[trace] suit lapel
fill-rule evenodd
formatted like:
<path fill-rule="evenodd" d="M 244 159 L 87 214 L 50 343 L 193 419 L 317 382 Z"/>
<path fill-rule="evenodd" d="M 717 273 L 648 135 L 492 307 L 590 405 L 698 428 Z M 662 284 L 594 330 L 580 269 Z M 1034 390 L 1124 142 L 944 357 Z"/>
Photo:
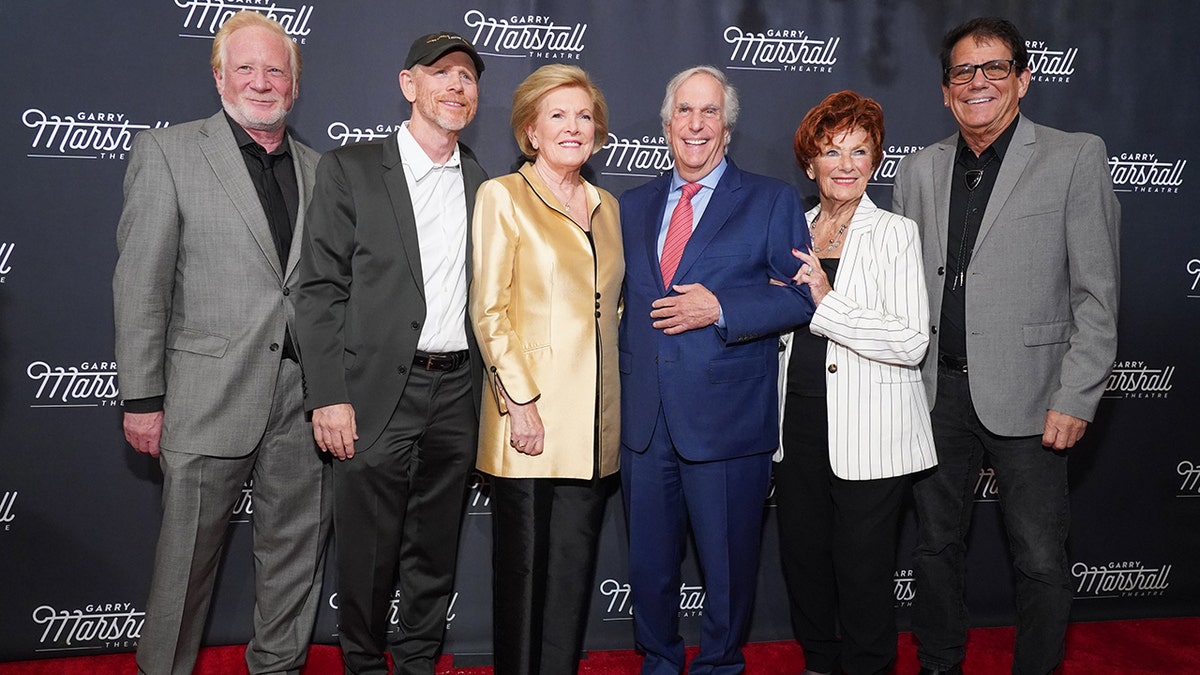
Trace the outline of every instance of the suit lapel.
<path fill-rule="evenodd" d="M 937 144 L 938 153 L 934 153 L 931 181 L 933 193 L 933 201 L 935 210 L 933 231 L 937 234 L 937 246 L 935 250 L 939 251 L 939 260 L 944 261 L 946 256 L 949 220 L 950 192 L 953 179 L 956 145 L 956 136 Z"/>
<path fill-rule="evenodd" d="M 290 151 L 297 180 L 299 205 L 290 250 L 287 257 L 287 264 L 284 279 L 289 279 L 294 272 L 300 257 L 304 239 L 304 228 L 306 207 L 311 196 L 311 187 L 314 183 L 316 160 L 313 153 L 308 152 L 296 141 L 289 136 Z"/>
<path fill-rule="evenodd" d="M 979 248 L 1013 192 L 1019 179 L 1024 172 L 1033 153 L 1036 141 L 1033 124 L 1022 116 L 1000 166 L 1000 170 L 988 202 L 976 241 L 975 250 Z"/>
<path fill-rule="evenodd" d="M 665 211 L 673 173 L 668 173 L 662 177 L 656 179 L 653 192 L 647 196 L 647 209 L 637 209 L 637 212 L 646 214 L 647 219 L 644 234 L 646 241 L 645 249 L 647 254 L 647 261 L 653 277 L 660 289 L 664 288 L 658 251 L 658 238 L 663 216 Z"/>
<path fill-rule="evenodd" d="M 465 255 L 466 267 L 466 276 L 469 288 L 473 275 L 473 237 L 472 233 L 475 199 L 476 193 L 481 183 L 485 181 L 487 177 L 481 166 L 477 163 L 472 154 L 466 151 L 460 143 L 460 164 L 464 187 L 466 201 L 467 231 Z M 468 335 L 473 335 L 472 331 L 468 329 Z"/>
<path fill-rule="evenodd" d="M 404 251 L 413 279 L 414 284 L 424 300 L 425 293 L 418 237 L 413 207 L 395 133 L 383 141 L 382 148 L 384 173 L 383 177 L 403 245 Z M 473 199 L 469 195 L 468 202 Z"/>
<path fill-rule="evenodd" d="M 268 263 L 282 282 L 284 277 L 268 222 L 257 192 L 250 178 L 240 151 L 223 112 L 219 112 L 207 120 L 201 128 L 199 144 L 217 179 L 247 226 Z M 295 244 L 300 238 L 294 238 Z"/>
<path fill-rule="evenodd" d="M 842 261 L 838 269 L 833 286 L 835 290 L 843 291 L 844 285 L 850 283 L 849 279 L 855 278 L 858 274 L 856 270 L 864 254 L 863 244 L 859 240 L 868 235 L 876 221 L 876 214 L 877 208 L 865 192 L 852 217 L 846 233 L 845 241 L 842 247 Z"/>
<path fill-rule="evenodd" d="M 740 203 L 741 174 L 732 161 L 727 159 L 727 166 L 710 199 L 702 217 L 687 243 L 675 276 L 678 280 L 692 265 L 701 258 L 706 247 L 721 229 Z"/>

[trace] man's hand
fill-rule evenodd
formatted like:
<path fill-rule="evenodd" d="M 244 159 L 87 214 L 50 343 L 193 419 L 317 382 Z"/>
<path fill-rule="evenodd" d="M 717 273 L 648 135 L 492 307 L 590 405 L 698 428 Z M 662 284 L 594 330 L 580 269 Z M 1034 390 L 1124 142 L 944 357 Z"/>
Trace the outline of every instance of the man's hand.
<path fill-rule="evenodd" d="M 685 284 L 672 286 L 678 295 L 657 299 L 652 305 L 653 309 L 649 316 L 655 320 L 652 324 L 654 328 L 662 330 L 668 335 L 675 335 L 691 330 L 702 328 L 716 324 L 720 316 L 720 305 L 715 295 L 701 284 Z"/>
<path fill-rule="evenodd" d="M 147 454 L 156 459 L 160 454 L 160 443 L 164 413 L 160 411 L 146 413 L 135 413 L 125 412 L 123 418 L 123 427 L 125 438 L 137 452 Z"/>
<path fill-rule="evenodd" d="M 1048 410 L 1045 423 L 1042 444 L 1059 451 L 1071 448 L 1082 438 L 1087 426 L 1087 421 L 1053 410 Z"/>
<path fill-rule="evenodd" d="M 317 444 L 322 451 L 329 452 L 340 460 L 351 459 L 354 455 L 354 441 L 358 439 L 354 409 L 350 403 L 340 403 L 314 409 L 312 414 L 313 434 Z"/>

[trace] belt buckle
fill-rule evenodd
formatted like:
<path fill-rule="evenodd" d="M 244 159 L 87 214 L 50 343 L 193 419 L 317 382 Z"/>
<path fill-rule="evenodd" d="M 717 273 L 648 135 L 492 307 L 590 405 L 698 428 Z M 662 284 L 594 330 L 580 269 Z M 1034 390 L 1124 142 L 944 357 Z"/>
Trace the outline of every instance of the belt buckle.
<path fill-rule="evenodd" d="M 425 369 L 428 371 L 439 370 L 437 371 L 447 370 L 451 360 L 449 356 L 441 354 L 428 354 L 426 357 Z M 441 365 L 444 363 L 448 364 L 445 366 Z"/>

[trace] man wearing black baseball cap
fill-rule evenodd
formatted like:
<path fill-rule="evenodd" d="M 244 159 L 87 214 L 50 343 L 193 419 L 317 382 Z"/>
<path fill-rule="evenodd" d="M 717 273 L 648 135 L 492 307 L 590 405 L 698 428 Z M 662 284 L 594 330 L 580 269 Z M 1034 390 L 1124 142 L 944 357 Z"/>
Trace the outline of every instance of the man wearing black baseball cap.
<path fill-rule="evenodd" d="M 478 78 L 485 65 L 469 41 L 454 33 L 440 31 L 415 40 L 399 75 L 400 90 L 412 105 L 411 118 L 386 139 L 342 147 L 325 154 L 318 167 L 300 270 L 296 330 L 305 373 L 305 407 L 311 411 L 316 444 L 336 458 L 333 469 L 339 636 L 347 674 L 387 674 L 384 648 L 391 652 L 397 675 L 434 675 L 434 659 L 444 635 L 468 477 L 475 460 L 482 365 L 466 311 L 467 281 L 470 277 L 469 225 L 476 189 L 487 177 L 469 149 L 458 143 L 459 134 L 472 120 L 478 107 Z M 399 633 L 388 636 L 389 617 L 398 616 Z"/>
<path fill-rule="evenodd" d="M 451 32 L 429 33 L 417 39 L 411 45 L 404 65 L 405 69 L 412 69 L 414 65 L 431 65 L 447 53 L 454 51 L 461 51 L 467 54 L 474 63 L 478 77 L 485 69 L 485 64 L 470 42 L 458 34 Z"/>

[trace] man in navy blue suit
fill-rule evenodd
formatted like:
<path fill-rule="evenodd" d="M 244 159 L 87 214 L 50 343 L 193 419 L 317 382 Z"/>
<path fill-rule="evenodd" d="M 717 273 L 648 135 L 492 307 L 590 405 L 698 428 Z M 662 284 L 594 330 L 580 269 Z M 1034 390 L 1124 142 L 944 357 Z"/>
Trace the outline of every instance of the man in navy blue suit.
<path fill-rule="evenodd" d="M 630 577 L 638 647 L 645 652 L 642 675 L 679 675 L 684 669 L 684 644 L 679 632 L 680 570 L 690 520 L 707 591 L 699 652 L 688 671 L 694 675 L 732 675 L 745 669 L 741 651 L 755 592 L 763 504 L 768 492 L 771 454 L 778 444 L 777 395 L 778 333 L 808 321 L 814 308 L 806 291 L 794 285 L 770 285 L 769 279 L 791 279 L 799 266 L 790 249 L 809 249 L 809 238 L 796 190 L 781 181 L 741 171 L 724 154 L 739 111 L 737 95 L 720 70 L 698 66 L 679 73 L 669 82 L 660 116 L 676 163 L 672 172 L 623 194 L 620 200 L 626 263 L 623 316 L 619 341 L 622 394 L 622 478 L 630 538 Z"/>

